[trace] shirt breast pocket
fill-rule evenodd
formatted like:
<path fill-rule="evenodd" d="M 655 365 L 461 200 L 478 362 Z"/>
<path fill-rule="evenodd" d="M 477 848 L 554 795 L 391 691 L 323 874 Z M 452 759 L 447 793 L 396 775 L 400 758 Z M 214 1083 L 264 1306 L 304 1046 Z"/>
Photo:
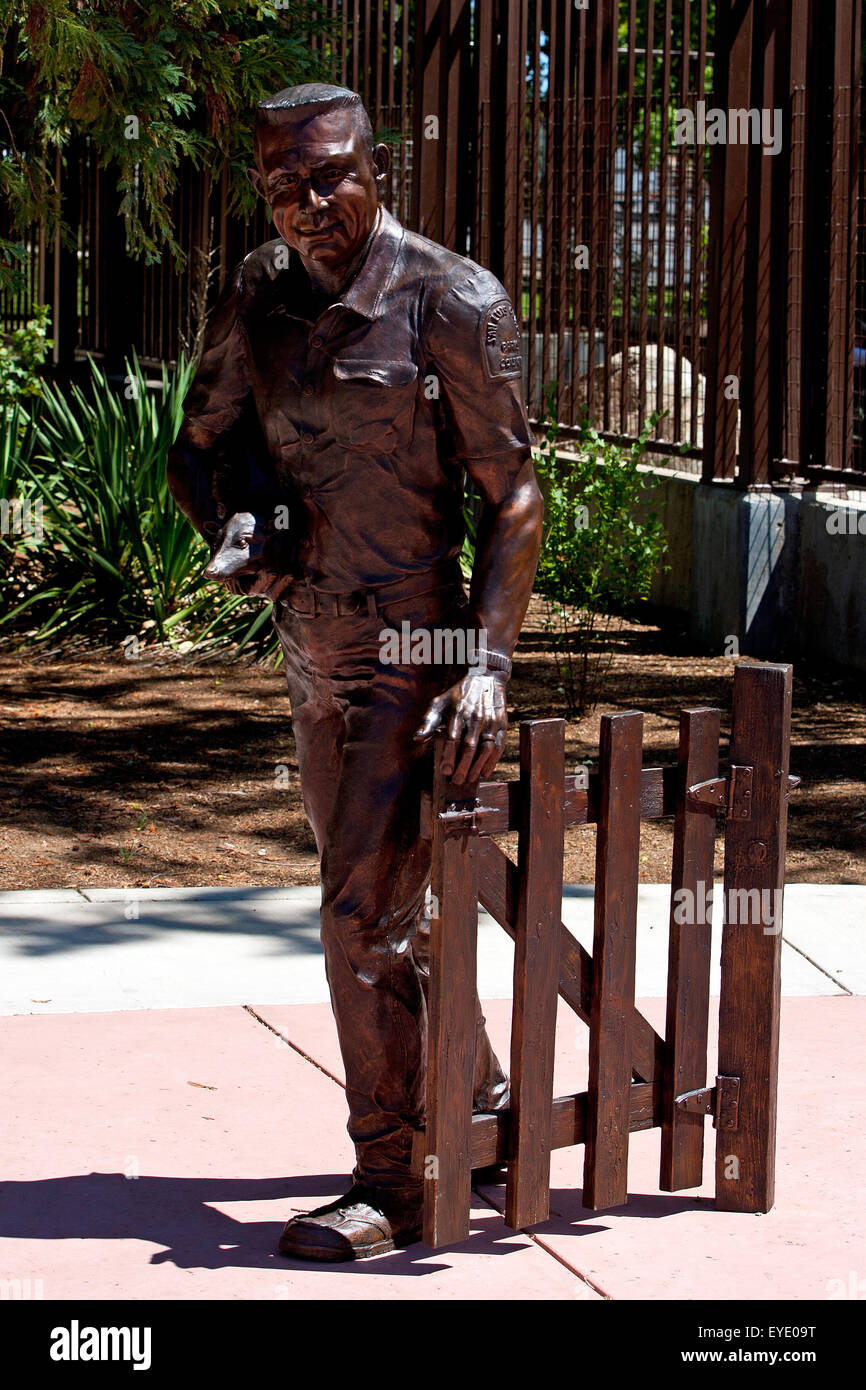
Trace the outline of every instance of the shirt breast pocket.
<path fill-rule="evenodd" d="M 334 394 L 334 433 L 339 442 L 352 449 L 373 452 L 391 453 L 400 445 L 411 445 L 413 435 L 418 369 L 416 363 L 371 359 L 335 359 L 333 367 L 336 384 Z"/>

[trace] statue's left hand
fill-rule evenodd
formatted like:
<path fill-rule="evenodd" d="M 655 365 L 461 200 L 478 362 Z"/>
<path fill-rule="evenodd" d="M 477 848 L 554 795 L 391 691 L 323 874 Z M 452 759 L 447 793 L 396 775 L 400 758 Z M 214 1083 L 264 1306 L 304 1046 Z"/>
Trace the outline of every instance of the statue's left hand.
<path fill-rule="evenodd" d="M 422 724 L 415 734 L 416 741 L 427 739 L 441 726 L 447 726 L 447 741 L 442 767 L 444 774 L 459 783 L 485 778 L 491 774 L 503 751 L 507 726 L 507 706 L 504 680 L 498 673 L 470 673 L 431 702 Z"/>

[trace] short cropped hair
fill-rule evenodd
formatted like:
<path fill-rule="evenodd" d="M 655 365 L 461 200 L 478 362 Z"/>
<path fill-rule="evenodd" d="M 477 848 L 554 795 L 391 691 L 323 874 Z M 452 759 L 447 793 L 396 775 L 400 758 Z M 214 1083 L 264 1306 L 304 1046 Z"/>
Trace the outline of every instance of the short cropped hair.
<path fill-rule="evenodd" d="M 256 109 L 256 129 L 263 125 L 279 124 L 285 112 L 301 107 L 315 113 L 334 108 L 346 108 L 352 110 L 356 127 L 362 140 L 372 155 L 374 147 L 372 126 L 366 109 L 359 94 L 345 87 L 322 83 L 308 83 L 287 88 L 259 102 Z"/>

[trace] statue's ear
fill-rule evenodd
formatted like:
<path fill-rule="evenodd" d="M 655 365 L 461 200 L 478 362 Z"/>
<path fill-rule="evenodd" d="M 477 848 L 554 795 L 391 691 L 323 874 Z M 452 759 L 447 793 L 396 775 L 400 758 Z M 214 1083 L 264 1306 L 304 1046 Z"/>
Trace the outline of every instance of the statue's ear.
<path fill-rule="evenodd" d="M 264 184 L 259 170 L 255 167 L 248 167 L 246 171 L 249 180 L 252 186 L 258 195 L 264 198 L 265 194 Z"/>
<path fill-rule="evenodd" d="M 390 147 L 384 143 L 380 143 L 374 147 L 372 161 L 375 173 L 375 180 L 377 188 L 380 192 L 384 189 L 386 179 L 392 160 Z"/>

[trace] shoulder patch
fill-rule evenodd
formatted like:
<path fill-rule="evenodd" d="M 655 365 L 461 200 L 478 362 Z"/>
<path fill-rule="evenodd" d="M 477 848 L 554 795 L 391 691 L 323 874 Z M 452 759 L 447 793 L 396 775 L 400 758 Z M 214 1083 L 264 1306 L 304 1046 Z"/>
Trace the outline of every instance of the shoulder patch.
<path fill-rule="evenodd" d="M 512 304 L 508 298 L 501 298 L 489 306 L 482 317 L 482 328 L 485 366 L 489 380 L 512 378 L 521 374 L 522 368 L 521 333 Z"/>

